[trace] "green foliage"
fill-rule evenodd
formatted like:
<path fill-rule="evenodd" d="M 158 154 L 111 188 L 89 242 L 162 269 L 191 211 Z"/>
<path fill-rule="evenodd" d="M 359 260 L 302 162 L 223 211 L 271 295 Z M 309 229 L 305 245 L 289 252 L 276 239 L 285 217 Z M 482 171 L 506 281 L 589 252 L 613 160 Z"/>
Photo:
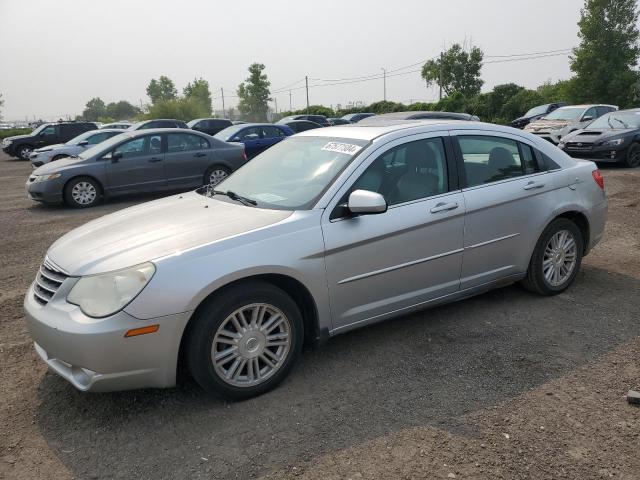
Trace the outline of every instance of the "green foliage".
<path fill-rule="evenodd" d="M 168 118 L 188 121 L 197 118 L 208 117 L 211 113 L 202 103 L 199 99 L 192 97 L 183 97 L 167 100 L 160 100 L 150 106 L 148 111 L 144 118 L 149 119 Z"/>
<path fill-rule="evenodd" d="M 212 111 L 212 98 L 209 83 L 205 80 L 201 78 L 196 78 L 183 89 L 183 93 L 186 98 L 191 98 L 200 103 L 205 111 L 207 112 L 205 116 L 210 116 Z"/>
<path fill-rule="evenodd" d="M 473 47 L 469 52 L 465 51 L 460 44 L 454 44 L 438 58 L 430 60 L 423 66 L 421 75 L 428 85 L 440 85 L 447 96 L 457 92 L 468 97 L 479 94 L 481 88 L 484 83 L 480 77 L 480 72 L 482 67 L 483 53 L 481 49 L 477 47 Z"/>
<path fill-rule="evenodd" d="M 239 99 L 238 108 L 241 114 L 242 118 L 248 121 L 261 122 L 267 120 L 268 102 L 271 100 L 269 87 L 270 83 L 263 71 L 265 68 L 264 64 L 254 63 L 248 68 L 249 76 L 246 81 L 238 86 L 237 93 Z"/>
<path fill-rule="evenodd" d="M 112 102 L 106 105 L 106 117 L 114 119 L 113 121 L 122 120 L 130 120 L 134 118 L 141 113 L 139 108 L 126 101 L 122 100 L 117 102 Z"/>
<path fill-rule="evenodd" d="M 88 121 L 97 121 L 101 117 L 107 116 L 106 106 L 103 100 L 98 97 L 94 97 L 87 102 L 82 114 L 82 118 Z"/>
<path fill-rule="evenodd" d="M 29 134 L 32 130 L 31 128 L 12 128 L 14 129 L 0 130 L 0 140 L 12 136 Z"/>
<path fill-rule="evenodd" d="M 158 80 L 152 79 L 146 89 L 147 94 L 151 100 L 152 104 L 162 101 L 173 100 L 177 98 L 177 91 L 174 82 L 166 76 L 160 76 Z"/>
<path fill-rule="evenodd" d="M 632 106 L 637 99 L 636 95 L 639 78 L 638 73 L 635 69 L 640 53 L 638 42 L 640 34 L 637 27 L 638 15 L 636 0 L 586 0 L 578 23 L 579 29 L 580 45 L 575 49 L 571 64 L 571 70 L 577 74 L 571 86 L 571 93 L 577 102 L 598 102 L 615 104 L 623 108 Z"/>

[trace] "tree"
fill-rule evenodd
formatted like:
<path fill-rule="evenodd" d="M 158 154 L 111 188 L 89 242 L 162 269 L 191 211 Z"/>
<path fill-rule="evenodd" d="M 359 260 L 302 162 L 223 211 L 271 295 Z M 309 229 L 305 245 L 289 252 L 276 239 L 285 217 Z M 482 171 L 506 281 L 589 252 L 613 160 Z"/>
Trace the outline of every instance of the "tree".
<path fill-rule="evenodd" d="M 103 100 L 98 97 L 94 97 L 87 102 L 84 110 L 83 111 L 82 116 L 85 120 L 92 121 L 97 121 L 99 118 L 107 116 L 106 106 Z"/>
<path fill-rule="evenodd" d="M 117 102 L 112 102 L 106 105 L 106 116 L 114 119 L 115 120 L 130 120 L 134 118 L 140 114 L 140 109 L 128 102 L 123 100 Z"/>
<path fill-rule="evenodd" d="M 636 8 L 636 0 L 586 0 L 578 23 L 579 29 L 580 45 L 574 49 L 570 68 L 576 75 L 570 90 L 578 102 L 605 102 L 627 107 L 633 104 L 636 86 L 639 76 L 635 68 L 640 52 L 638 44 L 639 34 L 637 25 L 638 15 Z"/>
<path fill-rule="evenodd" d="M 187 121 L 197 118 L 206 117 L 210 115 L 210 111 L 206 111 L 205 108 L 198 99 L 191 97 L 183 97 L 167 100 L 161 100 L 150 106 L 148 112 L 145 116 L 146 119 L 169 118 L 177 119 Z"/>
<path fill-rule="evenodd" d="M 269 87 L 271 85 L 263 71 L 266 67 L 262 64 L 254 63 L 248 69 L 250 75 L 245 82 L 238 86 L 237 93 L 239 100 L 238 108 L 243 118 L 249 121 L 267 121 L 268 102 L 271 101 Z"/>
<path fill-rule="evenodd" d="M 177 96 L 177 91 L 174 82 L 166 76 L 160 76 L 158 80 L 152 79 L 146 89 L 147 94 L 151 100 L 152 104 L 165 100 L 174 100 Z"/>
<path fill-rule="evenodd" d="M 202 78 L 196 79 L 192 82 L 188 83 L 186 87 L 183 88 L 183 93 L 186 98 L 191 98 L 202 104 L 203 108 L 207 112 L 205 116 L 210 116 L 212 109 L 212 101 L 210 88 L 208 82 Z"/>
<path fill-rule="evenodd" d="M 460 44 L 454 44 L 438 58 L 430 60 L 423 66 L 421 75 L 428 85 L 440 85 L 447 96 L 455 92 L 459 92 L 468 97 L 479 94 L 482 86 L 484 82 L 480 79 L 480 72 L 482 67 L 483 53 L 481 49 L 477 47 L 473 47 L 467 53 Z"/>

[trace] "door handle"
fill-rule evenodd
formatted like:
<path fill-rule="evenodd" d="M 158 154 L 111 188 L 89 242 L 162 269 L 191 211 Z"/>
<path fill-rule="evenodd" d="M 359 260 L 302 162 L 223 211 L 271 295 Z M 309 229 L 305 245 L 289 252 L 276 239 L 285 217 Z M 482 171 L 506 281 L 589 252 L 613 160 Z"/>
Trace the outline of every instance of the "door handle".
<path fill-rule="evenodd" d="M 442 202 L 437 204 L 432 208 L 430 210 L 431 213 L 435 213 L 457 209 L 459 205 L 458 204 L 457 202 L 451 203 L 444 203 Z"/>
<path fill-rule="evenodd" d="M 528 183 L 523 187 L 524 190 L 528 190 L 541 188 L 545 186 L 545 184 L 544 183 L 534 182 L 533 181 Z"/>
<path fill-rule="evenodd" d="M 153 157 L 147 161 L 150 163 L 154 163 L 162 161 L 162 158 Z"/>
<path fill-rule="evenodd" d="M 194 154 L 194 157 L 202 157 L 206 156 L 206 154 L 201 152 Z"/>

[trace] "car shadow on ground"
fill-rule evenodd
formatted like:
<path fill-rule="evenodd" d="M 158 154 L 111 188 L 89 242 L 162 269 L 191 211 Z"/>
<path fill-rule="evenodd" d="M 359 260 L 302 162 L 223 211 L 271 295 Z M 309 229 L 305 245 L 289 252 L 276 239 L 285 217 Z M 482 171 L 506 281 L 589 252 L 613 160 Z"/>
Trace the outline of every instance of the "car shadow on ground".
<path fill-rule="evenodd" d="M 585 266 L 571 289 L 561 295 L 545 298 L 526 292 L 516 284 L 467 300 L 427 310 L 339 336 L 320 349 L 305 353 L 290 377 L 274 391 L 249 401 L 230 403 L 207 396 L 190 380 L 170 390 L 150 390 L 104 394 L 81 394 L 54 374 L 46 373 L 39 386 L 40 405 L 37 422 L 50 447 L 77 477 L 212 478 L 246 478 L 304 462 L 320 455 L 407 427 L 425 425 L 472 434 L 459 418 L 467 413 L 502 402 L 573 370 L 640 333 L 639 304 L 627 301 L 630 295 L 640 295 L 640 280 Z"/>

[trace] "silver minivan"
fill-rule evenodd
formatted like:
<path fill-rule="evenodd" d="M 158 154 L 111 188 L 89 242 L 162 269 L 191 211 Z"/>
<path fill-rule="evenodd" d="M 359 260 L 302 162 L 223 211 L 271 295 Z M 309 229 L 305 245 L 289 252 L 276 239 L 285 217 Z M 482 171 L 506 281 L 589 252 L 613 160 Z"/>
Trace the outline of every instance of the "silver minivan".
<path fill-rule="evenodd" d="M 93 221 L 66 234 L 51 246 L 24 302 L 27 323 L 38 353 L 51 368 L 82 391 L 101 391 L 175 385 L 180 360 L 203 389 L 237 399 L 260 394 L 276 386 L 294 366 L 304 343 L 318 344 L 338 334 L 419 309 L 457 300 L 519 280 L 531 291 L 547 296 L 563 292 L 575 279 L 582 259 L 603 236 L 607 205 L 602 177 L 593 162 L 573 159 L 541 138 L 509 127 L 462 121 L 392 121 L 374 126 L 347 125 L 313 130 L 290 137 L 263 153 L 217 185 L 131 207 Z"/>

